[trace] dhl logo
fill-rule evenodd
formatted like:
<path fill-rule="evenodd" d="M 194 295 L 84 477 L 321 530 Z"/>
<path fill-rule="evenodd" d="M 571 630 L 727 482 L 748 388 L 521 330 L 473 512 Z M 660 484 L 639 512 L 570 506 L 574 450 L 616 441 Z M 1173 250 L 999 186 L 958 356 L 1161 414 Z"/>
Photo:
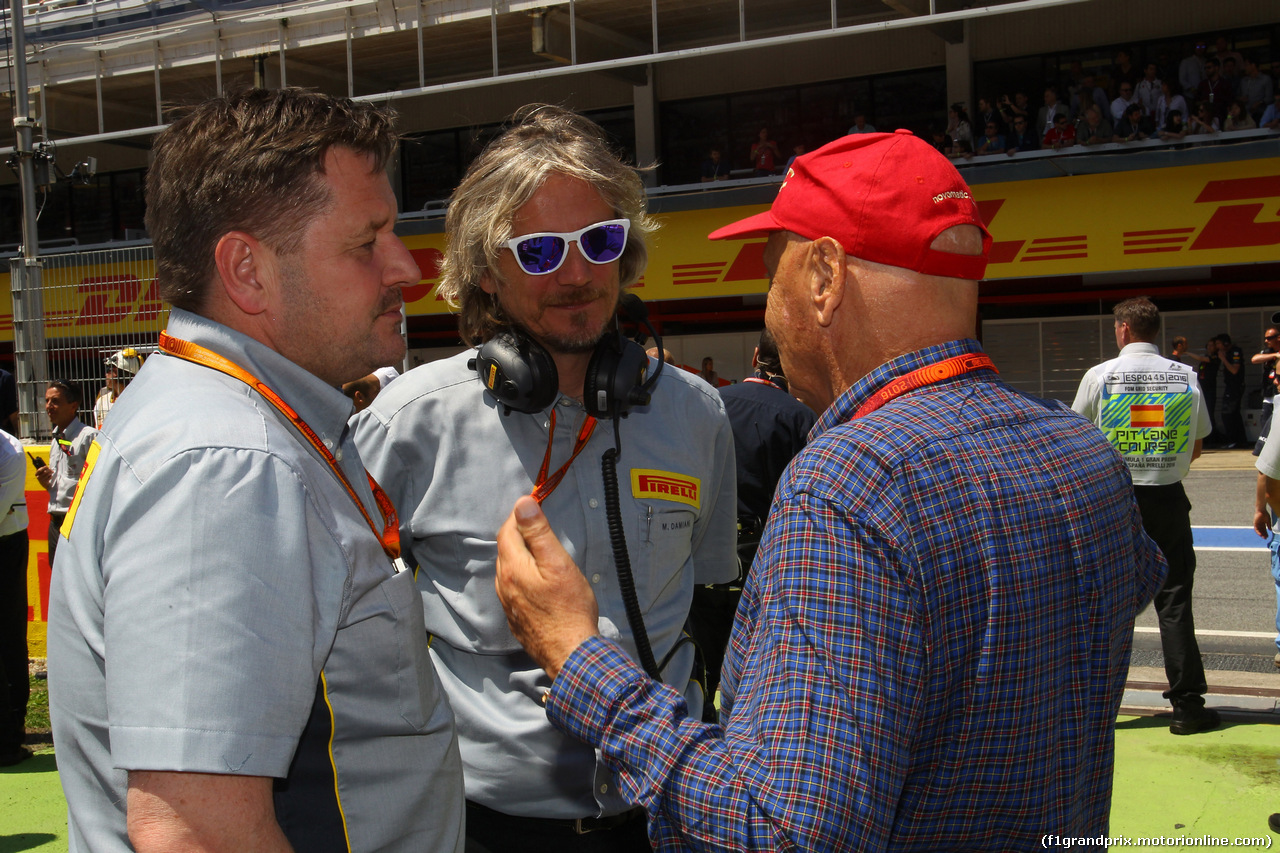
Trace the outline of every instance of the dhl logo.
<path fill-rule="evenodd" d="M 1092 261 L 1085 270 L 1072 266 L 1074 272 L 1134 267 L 1121 258 L 1157 255 L 1160 265 L 1204 264 L 1214 261 L 1189 255 L 1193 252 L 1278 246 L 1280 238 L 1280 174 L 1265 174 L 1254 177 L 1228 178 L 1176 185 L 1170 189 L 1182 199 L 1171 198 L 1163 210 L 1155 199 L 1135 208 L 1135 218 L 1145 207 L 1156 211 L 1161 218 L 1168 218 L 1170 211 L 1182 211 L 1188 220 L 1207 216 L 1202 225 L 1190 223 L 1173 227 L 1122 227 L 1070 235 L 993 241 L 989 260 L 992 265 L 1085 259 Z M 977 201 L 981 217 L 994 234 L 1000 234 L 1005 223 L 996 219 L 1011 197 Z M 1044 194 L 1039 202 L 1061 212 L 1060 220 L 1081 219 L 1071 215 L 1084 199 L 1067 198 L 1063 201 Z M 1030 199 L 1017 198 L 1019 212 Z M 1173 253 L 1184 253 L 1188 259 L 1179 262 Z M 1261 260 L 1265 258 L 1239 257 L 1233 261 Z M 1036 274 L 1030 269 L 1009 274 Z"/>
<path fill-rule="evenodd" d="M 1180 251 L 1195 237 L 1189 248 L 1196 250 L 1267 246 L 1280 243 L 1280 222 L 1259 222 L 1258 217 L 1267 204 L 1255 200 L 1280 198 L 1280 174 L 1256 179 L 1234 179 L 1208 182 L 1194 203 L 1219 203 L 1210 219 L 1197 236 L 1195 227 L 1124 232 L 1124 254 L 1137 254 Z M 1225 204 L 1236 201 L 1248 201 L 1248 204 Z"/>
<path fill-rule="evenodd" d="M 1273 262 L 1280 242 L 1280 157 L 982 185 L 973 188 L 979 212 L 995 236 L 988 271 L 989 279 L 1233 263 Z M 764 240 L 711 243 L 705 236 L 717 227 L 764 209 L 765 204 L 696 209 L 659 214 L 663 226 L 650 252 L 648 277 L 635 284 L 650 301 L 764 293 L 768 277 L 763 261 Z M 158 329 L 165 316 L 150 261 L 123 268 L 118 263 L 88 264 L 44 271 L 43 307 L 46 331 L 52 337 L 125 331 L 128 323 L 141 325 L 126 331 Z M 416 315 L 444 314 L 451 310 L 439 293 L 439 269 L 446 236 L 436 233 L 404 236 L 423 278 L 402 290 L 409 314 Z M 0 279 L 0 338 L 11 339 L 12 315 L 8 303 L 9 286 Z"/>
<path fill-rule="evenodd" d="M 1130 418 L 1130 427 L 1135 428 L 1162 428 L 1165 422 L 1164 413 L 1164 406 L 1160 404 L 1133 404 L 1129 406 Z"/>
<path fill-rule="evenodd" d="M 700 478 L 663 471 L 647 469 L 631 469 L 632 494 L 635 499 L 655 499 L 672 501 L 685 504 L 695 508 L 699 508 Z"/>
<path fill-rule="evenodd" d="M 1280 158 L 1254 160 L 981 185 L 974 188 L 979 213 L 995 237 L 990 251 L 988 276 L 993 279 L 1017 277 L 1222 263 L 1271 262 L 1280 243 Z M 670 214 L 663 228 L 675 238 L 652 254 L 650 270 L 669 274 L 670 285 L 654 297 L 667 298 L 761 292 L 768 277 L 763 261 L 764 241 L 716 244 L 705 241 L 706 232 L 755 211 L 752 207 Z M 1116 206 L 1108 198 L 1142 199 L 1140 204 Z M 1202 254 L 1230 249 L 1229 258 Z M 727 259 L 717 245 L 734 252 Z"/>
<path fill-rule="evenodd" d="M 71 334 L 98 334 L 108 328 L 117 332 L 122 324 L 132 324 L 134 331 L 159 330 L 168 308 L 160 299 L 152 261 L 131 262 L 129 271 L 112 270 L 112 264 L 46 269 L 43 274 L 42 311 L 46 333 L 54 337 Z M 438 313 L 450 310 L 440 297 L 429 298 L 438 285 L 440 250 L 433 248 L 411 249 L 411 253 L 426 277 L 417 284 L 403 289 L 406 304 L 417 308 L 410 313 Z M 0 327 L 12 333 L 13 315 L 10 303 L 2 306 L 8 310 L 0 311 Z M 434 303 L 440 303 L 433 311 L 427 308 Z M 10 287 L 3 285 L 2 290 L 7 295 Z"/>
<path fill-rule="evenodd" d="M 147 263 L 147 270 L 139 270 L 143 274 L 123 273 L 84 276 L 70 286 L 59 283 L 56 271 L 47 272 L 43 292 L 43 315 L 46 332 L 55 333 L 60 330 L 70 333 L 89 332 L 96 326 L 111 326 L 128 321 L 157 328 L 166 306 L 158 297 L 157 285 Z M 0 314 L 0 324 L 12 328 L 12 311 Z"/>

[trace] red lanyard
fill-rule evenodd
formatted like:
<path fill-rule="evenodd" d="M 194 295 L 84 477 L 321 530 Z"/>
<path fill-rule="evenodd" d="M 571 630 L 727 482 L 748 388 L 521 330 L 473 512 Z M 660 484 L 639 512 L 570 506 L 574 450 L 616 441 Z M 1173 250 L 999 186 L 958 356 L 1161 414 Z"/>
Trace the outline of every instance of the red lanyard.
<path fill-rule="evenodd" d="M 270 388 L 236 364 L 203 347 L 160 332 L 159 348 L 166 353 L 220 372 L 246 383 L 284 415 L 319 453 L 336 475 L 380 542 L 385 553 L 393 560 L 400 555 L 399 522 L 393 504 L 371 475 L 365 473 L 383 519 L 383 528 L 380 532 L 331 451 L 303 419 L 281 398 Z"/>
<path fill-rule="evenodd" d="M 893 380 L 878 391 L 860 407 L 854 415 L 855 419 L 876 410 L 901 395 L 925 386 L 956 377 L 975 370 L 986 369 L 999 373 L 992 360 L 984 354 L 966 354 L 947 359 L 938 363 L 924 366 Z"/>
<path fill-rule="evenodd" d="M 593 432 L 597 422 L 593 416 L 588 415 L 577 437 L 573 451 L 568 461 L 549 477 L 547 474 L 549 466 L 556 422 L 556 412 L 553 406 L 550 417 L 548 442 L 544 457 L 532 495 L 534 499 L 540 503 L 553 492 L 563 479 L 572 463 L 584 448 Z"/>

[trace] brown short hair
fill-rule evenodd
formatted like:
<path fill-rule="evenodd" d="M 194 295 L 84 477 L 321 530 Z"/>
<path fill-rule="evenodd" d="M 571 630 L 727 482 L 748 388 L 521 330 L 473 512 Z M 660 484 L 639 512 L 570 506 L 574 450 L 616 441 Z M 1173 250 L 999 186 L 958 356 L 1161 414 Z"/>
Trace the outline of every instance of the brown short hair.
<path fill-rule="evenodd" d="M 245 230 L 282 254 L 297 251 L 307 224 L 323 210 L 328 200 L 324 184 L 317 179 L 330 148 L 341 147 L 372 157 L 375 169 L 384 169 L 398 144 L 390 110 L 297 88 L 275 90 L 251 89 L 213 99 L 186 109 L 154 142 L 154 159 L 146 177 L 146 224 L 153 242 L 160 296 L 176 307 L 198 312 L 203 305 L 214 270 L 214 249 L 219 239 L 231 230 Z"/>
<path fill-rule="evenodd" d="M 486 341 L 508 324 L 495 297 L 482 290 L 481 282 L 486 275 L 501 285 L 498 258 L 511 234 L 511 224 L 517 210 L 531 199 L 552 173 L 582 180 L 597 190 L 618 217 L 630 220 L 631 228 L 618 268 L 622 287 L 636 283 L 647 264 L 646 236 L 658 227 L 647 215 L 647 196 L 636 169 L 625 164 L 612 150 L 601 127 L 588 119 L 559 106 L 531 105 L 516 112 L 509 127 L 473 161 L 451 199 L 446 217 L 448 241 L 440 271 L 439 294 L 459 312 L 459 334 L 466 344 Z"/>
<path fill-rule="evenodd" d="M 48 387 L 59 391 L 65 397 L 67 402 L 78 406 L 82 404 L 82 394 L 78 388 L 64 381 L 55 379 L 48 382 Z"/>
<path fill-rule="evenodd" d="M 1160 317 L 1158 309 L 1149 298 L 1143 296 L 1127 299 L 1117 304 L 1113 309 L 1113 314 L 1117 323 L 1127 324 L 1135 338 L 1144 342 L 1152 342 L 1160 331 Z"/>

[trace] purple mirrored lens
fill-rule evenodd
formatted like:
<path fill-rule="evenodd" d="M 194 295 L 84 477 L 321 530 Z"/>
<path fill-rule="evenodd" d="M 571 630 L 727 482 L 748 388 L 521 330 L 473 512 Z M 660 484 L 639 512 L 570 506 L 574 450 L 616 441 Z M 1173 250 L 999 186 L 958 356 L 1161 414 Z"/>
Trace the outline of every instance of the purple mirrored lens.
<path fill-rule="evenodd" d="M 566 245 L 562 238 L 554 236 L 539 236 L 524 240 L 518 244 L 516 256 L 521 267 L 531 274 L 544 274 L 559 267 Z"/>
<path fill-rule="evenodd" d="M 590 260 L 596 263 L 608 263 L 618 258 L 623 252 L 626 237 L 624 226 L 617 224 L 606 224 L 590 229 L 581 236 L 579 244 L 584 255 Z"/>

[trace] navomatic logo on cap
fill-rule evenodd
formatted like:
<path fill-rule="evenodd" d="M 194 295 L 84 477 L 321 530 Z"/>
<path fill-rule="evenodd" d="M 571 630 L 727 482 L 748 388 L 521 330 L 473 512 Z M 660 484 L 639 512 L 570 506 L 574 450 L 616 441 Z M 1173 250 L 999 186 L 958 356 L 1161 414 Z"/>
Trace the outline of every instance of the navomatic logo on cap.
<path fill-rule="evenodd" d="M 828 235 L 839 241 L 851 256 L 932 275 L 977 280 L 984 276 L 991 239 L 968 188 L 953 165 L 937 150 L 904 129 L 893 133 L 848 135 L 794 161 L 770 210 L 718 229 L 708 236 L 713 240 L 759 236 L 776 231 L 790 231 L 812 240 Z M 975 225 L 984 234 L 982 255 L 962 255 L 929 248 L 940 233 L 956 225 Z"/>

